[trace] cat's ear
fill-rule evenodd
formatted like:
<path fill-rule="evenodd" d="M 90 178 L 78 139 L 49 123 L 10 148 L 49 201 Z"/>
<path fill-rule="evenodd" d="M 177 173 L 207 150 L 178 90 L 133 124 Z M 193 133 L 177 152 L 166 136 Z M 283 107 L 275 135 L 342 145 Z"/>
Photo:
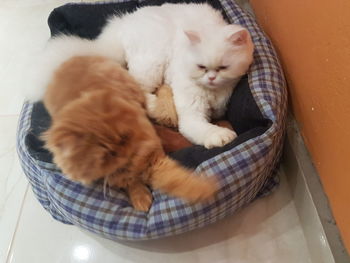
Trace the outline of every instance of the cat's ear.
<path fill-rule="evenodd" d="M 190 41 L 192 45 L 200 43 L 201 41 L 200 37 L 198 33 L 194 31 L 184 31 L 185 34 Z"/>
<path fill-rule="evenodd" d="M 227 39 L 230 43 L 236 46 L 239 46 L 247 44 L 249 36 L 249 34 L 247 30 L 245 29 L 243 29 L 230 35 Z"/>

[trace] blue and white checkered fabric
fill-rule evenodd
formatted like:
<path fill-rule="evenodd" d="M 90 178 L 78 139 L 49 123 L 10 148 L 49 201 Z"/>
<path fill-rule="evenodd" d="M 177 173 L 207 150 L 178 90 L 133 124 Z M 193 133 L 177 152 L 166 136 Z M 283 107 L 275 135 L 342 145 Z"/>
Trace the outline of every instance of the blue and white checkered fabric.
<path fill-rule="evenodd" d="M 277 183 L 272 176 L 281 152 L 287 106 L 286 85 L 281 68 L 274 50 L 269 40 L 261 30 L 253 18 L 247 14 L 232 0 L 220 0 L 222 6 L 231 22 L 243 25 L 251 32 L 255 47 L 255 54 L 254 63 L 248 75 L 250 88 L 254 98 L 264 117 L 272 121 L 272 125 L 266 132 L 204 162 L 198 166 L 197 171 L 203 171 L 210 176 L 216 175 L 220 178 L 221 189 L 216 198 L 211 203 L 191 205 L 180 200 L 155 192 L 153 205 L 148 213 L 135 211 L 130 205 L 124 192 L 117 189 L 110 189 L 105 195 L 101 184 L 87 187 L 66 179 L 53 164 L 39 161 L 35 159 L 30 155 L 25 142 L 27 136 L 30 132 L 31 114 L 34 105 L 28 103 L 24 105 L 21 115 L 18 133 L 18 151 L 24 171 L 30 182 L 36 196 L 42 205 L 56 219 L 62 222 L 76 225 L 109 239 L 141 240 L 158 238 L 182 233 L 207 225 L 232 214 L 243 206 L 249 203 L 257 197 L 268 193 Z"/>

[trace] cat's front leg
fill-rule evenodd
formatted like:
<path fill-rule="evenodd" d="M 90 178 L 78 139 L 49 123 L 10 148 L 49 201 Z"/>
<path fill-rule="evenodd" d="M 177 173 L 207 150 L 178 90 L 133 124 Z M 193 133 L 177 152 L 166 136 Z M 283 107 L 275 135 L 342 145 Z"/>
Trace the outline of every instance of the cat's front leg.
<path fill-rule="evenodd" d="M 204 146 L 209 149 L 213 148 L 214 147 L 221 147 L 229 143 L 234 140 L 237 136 L 237 135 L 234 131 L 224 127 L 220 127 L 216 125 L 213 125 L 208 131 L 207 136 L 204 141 Z"/>
<path fill-rule="evenodd" d="M 146 185 L 141 182 L 135 182 L 135 183 L 128 186 L 127 190 L 131 203 L 136 210 L 147 212 L 151 206 L 153 201 L 151 192 L 150 191 Z"/>
<path fill-rule="evenodd" d="M 172 80 L 171 85 L 173 92 L 173 96 L 179 123 L 179 131 L 189 140 L 195 144 L 202 145 L 209 149 L 215 147 L 221 147 L 233 141 L 237 136 L 233 130 L 215 125 L 210 123 L 211 117 L 211 107 L 209 101 L 210 94 L 204 91 L 194 83 L 185 79 L 181 75 L 177 75 Z"/>
<path fill-rule="evenodd" d="M 199 112 L 195 110 L 187 109 L 178 111 L 179 119 L 179 129 L 182 134 L 188 139 L 195 144 L 202 145 L 208 149 L 215 147 L 221 147 L 229 143 L 234 140 L 237 136 L 235 132 L 227 128 L 222 127 L 209 123 L 209 119 L 208 119 L 203 112 Z"/>
<path fill-rule="evenodd" d="M 210 112 L 208 104 L 206 101 L 205 97 L 199 95 L 194 93 L 184 94 L 184 89 L 180 95 L 175 89 L 174 91 L 174 99 L 179 121 L 179 130 L 187 139 L 196 144 L 202 145 L 208 149 L 215 147 L 221 147 L 232 141 L 237 137 L 236 133 L 228 128 L 220 127 L 211 123 L 210 122 Z"/>

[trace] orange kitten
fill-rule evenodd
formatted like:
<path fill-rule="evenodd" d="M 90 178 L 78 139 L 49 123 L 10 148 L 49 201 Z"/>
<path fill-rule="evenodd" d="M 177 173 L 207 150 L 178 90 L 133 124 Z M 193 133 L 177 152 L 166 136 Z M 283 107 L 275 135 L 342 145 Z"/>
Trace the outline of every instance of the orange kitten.
<path fill-rule="evenodd" d="M 177 128 L 178 126 L 178 118 L 173 98 L 173 94 L 171 89 L 172 88 L 165 84 L 161 86 L 156 90 L 155 96 L 151 96 L 153 106 L 147 109 L 148 116 L 154 120 L 158 124 L 168 127 Z"/>
<path fill-rule="evenodd" d="M 44 98 L 44 103 L 52 118 L 52 125 L 43 136 L 46 147 L 54 154 L 54 161 L 70 179 L 88 184 L 98 179 L 105 178 L 109 185 L 127 189 L 131 202 L 135 209 L 147 211 L 152 203 L 152 196 L 146 185 L 153 187 L 171 195 L 193 202 L 203 201 L 212 197 L 217 189 L 216 180 L 191 175 L 193 171 L 186 169 L 173 160 L 166 156 L 162 148 L 161 141 L 147 116 L 144 108 L 145 100 L 143 93 L 128 72 L 116 63 L 106 58 L 100 57 L 73 57 L 61 65 L 57 70 L 46 91 Z"/>

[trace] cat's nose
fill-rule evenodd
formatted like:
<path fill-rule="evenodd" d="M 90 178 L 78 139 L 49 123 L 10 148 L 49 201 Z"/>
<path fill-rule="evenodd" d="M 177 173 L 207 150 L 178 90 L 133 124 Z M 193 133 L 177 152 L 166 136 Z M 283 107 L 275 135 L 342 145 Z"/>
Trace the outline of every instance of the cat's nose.
<path fill-rule="evenodd" d="M 216 79 L 216 76 L 212 76 L 208 77 L 209 80 L 212 81 Z"/>

